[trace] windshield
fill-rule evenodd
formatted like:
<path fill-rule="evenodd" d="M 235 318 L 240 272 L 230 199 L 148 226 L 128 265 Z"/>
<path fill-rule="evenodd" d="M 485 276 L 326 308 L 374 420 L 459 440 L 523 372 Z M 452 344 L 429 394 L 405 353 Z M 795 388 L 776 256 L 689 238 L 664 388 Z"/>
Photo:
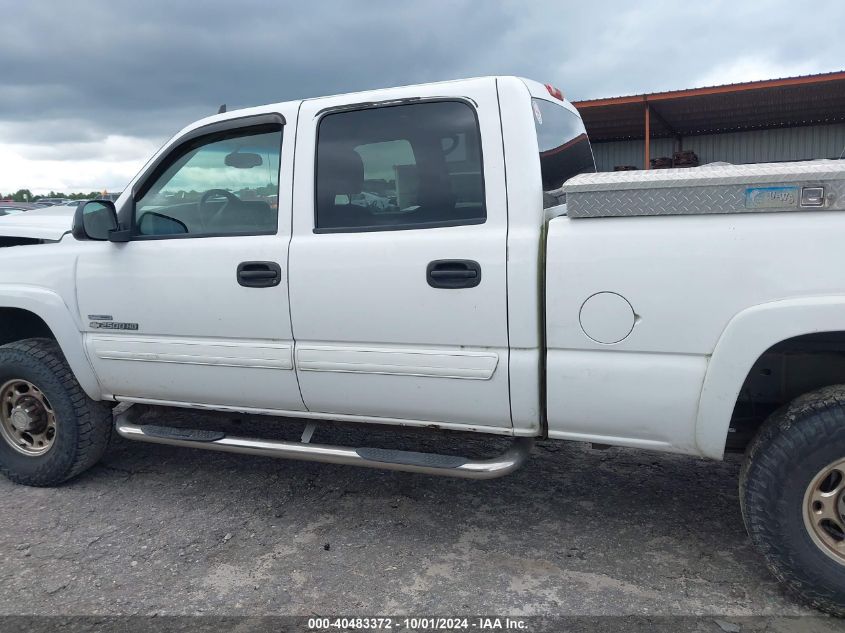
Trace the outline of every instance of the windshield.
<path fill-rule="evenodd" d="M 582 119 L 562 105 L 534 97 L 532 104 L 540 154 L 541 169 L 544 192 L 551 192 L 560 188 L 566 180 L 580 173 L 595 172 L 595 163 L 590 145 Z"/>

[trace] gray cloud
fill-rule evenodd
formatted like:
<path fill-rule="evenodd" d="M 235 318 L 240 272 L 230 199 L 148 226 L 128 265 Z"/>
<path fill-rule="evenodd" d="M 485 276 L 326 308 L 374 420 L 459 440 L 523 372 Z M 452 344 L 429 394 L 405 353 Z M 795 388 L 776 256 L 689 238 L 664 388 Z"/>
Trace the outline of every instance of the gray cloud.
<path fill-rule="evenodd" d="M 68 144 L 68 159 L 79 145 L 117 134 L 160 141 L 194 119 L 215 112 L 220 102 L 236 107 L 371 88 L 487 74 L 518 74 L 557 84 L 573 99 L 632 93 L 751 78 L 745 75 L 827 71 L 845 67 L 840 29 L 845 20 L 845 4 L 834 2 L 797 3 L 791 0 L 746 3 L 720 1 L 703 3 L 653 2 L 568 3 L 554 0 L 532 2 L 467 0 L 402 2 L 397 0 L 286 2 L 275 0 L 243 0 L 222 3 L 170 0 L 81 0 L 77 2 L 27 2 L 0 0 L 0 95 L 0 143 Z M 53 147 L 46 155 L 62 157 L 61 147 Z"/>

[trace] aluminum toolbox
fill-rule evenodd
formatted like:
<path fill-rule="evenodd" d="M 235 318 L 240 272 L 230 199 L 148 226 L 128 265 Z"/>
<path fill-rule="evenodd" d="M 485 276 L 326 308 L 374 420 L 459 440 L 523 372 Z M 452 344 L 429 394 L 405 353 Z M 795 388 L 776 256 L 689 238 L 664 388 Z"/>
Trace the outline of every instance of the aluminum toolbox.
<path fill-rule="evenodd" d="M 800 162 L 742 165 L 716 164 L 690 168 L 591 173 L 575 176 L 564 184 L 562 190 L 566 195 L 568 217 L 575 218 L 617 217 L 666 215 L 686 215 L 797 211 L 845 210 L 845 160 L 816 160 Z"/>

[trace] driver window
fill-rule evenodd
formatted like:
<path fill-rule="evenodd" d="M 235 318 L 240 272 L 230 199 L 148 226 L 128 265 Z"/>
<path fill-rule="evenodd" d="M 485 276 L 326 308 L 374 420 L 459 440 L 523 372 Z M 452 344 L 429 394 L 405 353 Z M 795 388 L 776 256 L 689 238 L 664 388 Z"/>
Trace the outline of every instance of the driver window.
<path fill-rule="evenodd" d="M 137 201 L 135 207 L 135 233 L 146 236 L 211 236 L 273 234 L 277 232 L 280 155 L 282 138 L 281 125 L 263 125 L 202 137 L 180 148 Z"/>

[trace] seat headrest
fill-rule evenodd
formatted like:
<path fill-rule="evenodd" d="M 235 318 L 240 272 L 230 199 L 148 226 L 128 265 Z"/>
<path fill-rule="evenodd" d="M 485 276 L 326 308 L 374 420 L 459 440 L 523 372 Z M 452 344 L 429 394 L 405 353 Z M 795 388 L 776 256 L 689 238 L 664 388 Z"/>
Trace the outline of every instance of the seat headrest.
<path fill-rule="evenodd" d="M 335 148 L 331 147 L 322 149 L 319 153 L 318 168 L 320 188 L 334 196 L 340 194 L 350 195 L 359 193 L 363 190 L 364 178 L 364 165 L 361 156 L 351 148 Z"/>

